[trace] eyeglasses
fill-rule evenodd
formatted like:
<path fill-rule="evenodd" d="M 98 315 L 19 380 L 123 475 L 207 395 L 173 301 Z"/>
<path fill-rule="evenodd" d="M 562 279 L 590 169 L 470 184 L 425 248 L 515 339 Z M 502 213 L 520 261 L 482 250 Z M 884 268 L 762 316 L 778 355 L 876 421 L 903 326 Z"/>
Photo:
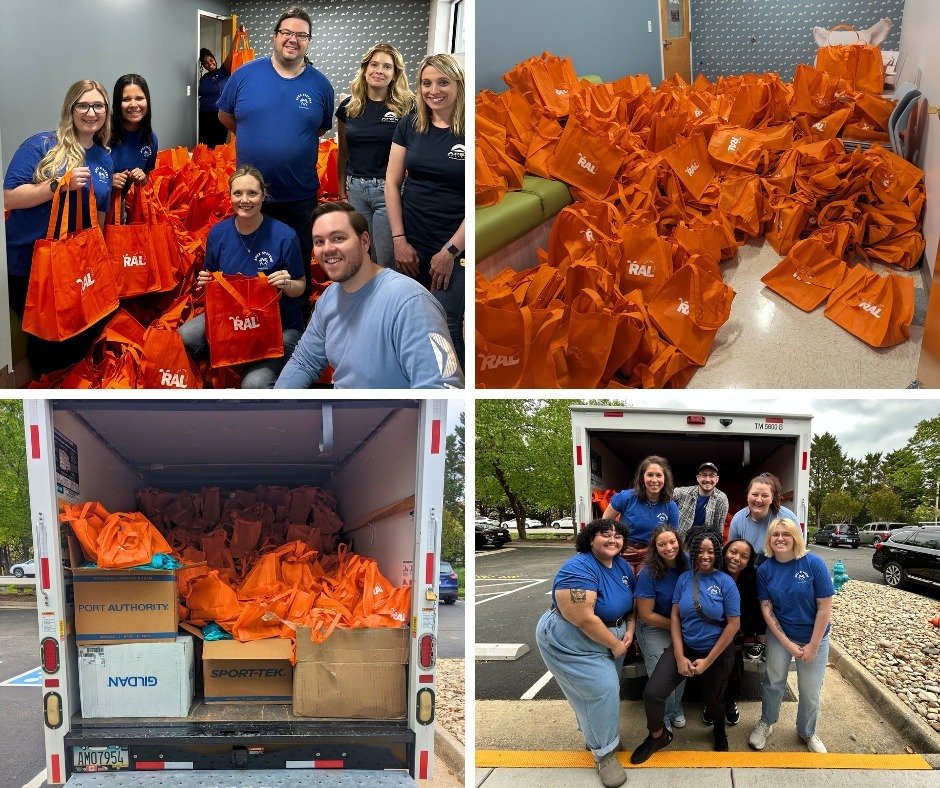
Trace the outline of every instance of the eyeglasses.
<path fill-rule="evenodd" d="M 73 111 L 77 111 L 82 114 L 87 114 L 90 110 L 97 114 L 104 112 L 107 108 L 105 103 L 101 102 L 88 103 L 86 102 L 78 102 L 73 105 Z"/>
<path fill-rule="evenodd" d="M 309 33 L 292 31 L 284 29 L 278 29 L 276 33 L 286 40 L 288 40 L 292 37 L 296 38 L 298 42 L 302 43 L 307 42 L 311 39 L 311 35 Z"/>

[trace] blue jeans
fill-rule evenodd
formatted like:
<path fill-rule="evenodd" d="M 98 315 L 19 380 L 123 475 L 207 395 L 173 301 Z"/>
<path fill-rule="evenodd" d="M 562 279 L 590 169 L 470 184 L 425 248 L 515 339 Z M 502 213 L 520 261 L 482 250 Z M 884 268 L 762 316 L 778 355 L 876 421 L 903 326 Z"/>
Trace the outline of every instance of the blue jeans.
<path fill-rule="evenodd" d="M 272 389 L 279 374 L 292 354 L 302 334 L 296 329 L 283 329 L 284 356 L 267 359 L 240 366 L 242 389 Z M 205 357 L 209 348 L 206 335 L 205 312 L 185 322 L 179 327 L 178 332 L 189 355 L 196 359 Z"/>
<path fill-rule="evenodd" d="M 388 218 L 384 193 L 385 179 L 381 179 L 347 176 L 347 195 L 349 203 L 368 220 L 371 242 L 370 255 L 380 266 L 396 269 L 391 229 Z"/>
<path fill-rule="evenodd" d="M 598 758 L 615 750 L 619 743 L 620 680 L 622 660 L 613 660 L 610 650 L 589 638 L 576 626 L 568 622 L 556 610 L 548 610 L 539 620 L 536 631 L 536 641 L 544 662 L 555 678 L 575 712 L 579 727 L 590 750 Z M 625 623 L 609 630 L 621 639 L 627 628 Z"/>
<path fill-rule="evenodd" d="M 431 290 L 432 295 L 439 301 L 444 308 L 448 330 L 460 364 L 462 369 L 466 369 L 465 362 L 465 350 L 463 333 L 465 304 L 465 267 L 459 262 L 463 257 L 462 253 L 460 259 L 456 260 L 447 290 Z M 430 256 L 426 258 L 421 256 L 418 281 L 429 290 L 431 289 Z"/>
<path fill-rule="evenodd" d="M 636 638 L 642 653 L 648 679 L 652 676 L 656 666 L 663 652 L 672 644 L 670 631 L 646 624 L 638 618 L 636 626 Z M 675 717 L 683 713 L 682 706 L 682 700 L 685 684 L 684 679 L 665 701 L 664 721 L 671 724 Z M 669 657 L 674 659 L 674 655 Z"/>
<path fill-rule="evenodd" d="M 815 734 L 820 702 L 820 695 L 829 653 L 829 635 L 827 634 L 822 640 L 815 659 L 811 662 L 796 661 L 798 691 L 797 732 L 805 741 Z M 779 718 L 779 711 L 786 685 L 787 675 L 792 657 L 768 629 L 766 636 L 765 652 L 766 656 L 766 674 L 764 680 L 762 695 L 761 720 L 768 725 L 775 724 Z"/>

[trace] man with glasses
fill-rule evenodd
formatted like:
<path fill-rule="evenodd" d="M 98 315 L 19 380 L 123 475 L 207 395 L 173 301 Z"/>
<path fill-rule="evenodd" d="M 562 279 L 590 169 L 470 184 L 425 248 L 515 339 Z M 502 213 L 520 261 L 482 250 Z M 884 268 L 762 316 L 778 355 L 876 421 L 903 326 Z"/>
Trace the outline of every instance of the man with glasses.
<path fill-rule="evenodd" d="M 678 532 L 684 544 L 688 545 L 695 535 L 707 531 L 722 534 L 729 506 L 727 496 L 716 487 L 719 478 L 717 466 L 710 462 L 704 462 L 699 466 L 696 478 L 698 484 L 691 486 L 674 488 L 673 499 L 679 507 L 679 525 Z"/>
<path fill-rule="evenodd" d="M 236 165 L 251 164 L 262 172 L 270 193 L 262 209 L 264 213 L 291 226 L 297 233 L 305 266 L 309 265 L 312 251 L 311 218 L 316 204 L 319 185 L 316 168 L 320 136 L 331 128 L 334 99 L 334 91 L 327 78 L 310 64 L 307 58 L 312 29 L 311 18 L 302 8 L 295 7 L 281 15 L 274 28 L 272 57 L 255 60 L 242 66 L 232 74 L 218 102 L 220 122 L 236 135 Z"/>

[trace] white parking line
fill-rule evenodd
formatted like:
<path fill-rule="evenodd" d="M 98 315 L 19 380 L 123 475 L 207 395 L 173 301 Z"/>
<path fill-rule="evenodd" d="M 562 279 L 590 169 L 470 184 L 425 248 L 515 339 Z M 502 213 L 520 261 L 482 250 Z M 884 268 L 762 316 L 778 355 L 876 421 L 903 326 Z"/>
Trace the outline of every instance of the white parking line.
<path fill-rule="evenodd" d="M 521 696 L 521 700 L 532 700 L 544 686 L 548 684 L 548 682 L 552 680 L 553 676 L 551 672 L 546 672 L 540 679 Z"/>
<path fill-rule="evenodd" d="M 22 788 L 40 788 L 46 780 L 47 773 L 45 769 L 41 772 L 29 782 L 23 785 Z"/>
<path fill-rule="evenodd" d="M 516 592 L 530 588 L 541 583 L 548 582 L 545 580 L 540 579 L 529 582 L 526 584 L 514 589 L 481 599 L 476 600 L 475 603 L 477 605 L 503 597 Z"/>
<path fill-rule="evenodd" d="M 502 548 L 497 551 L 475 551 L 475 557 L 479 557 L 487 555 L 498 555 L 513 552 L 517 548 Z"/>

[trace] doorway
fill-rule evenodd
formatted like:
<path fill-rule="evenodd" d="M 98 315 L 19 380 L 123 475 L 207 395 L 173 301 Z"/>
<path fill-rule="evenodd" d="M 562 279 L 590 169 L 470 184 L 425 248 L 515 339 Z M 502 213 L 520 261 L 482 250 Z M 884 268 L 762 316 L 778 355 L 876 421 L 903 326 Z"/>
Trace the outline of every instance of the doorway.
<path fill-rule="evenodd" d="M 204 72 L 199 62 L 198 53 L 203 48 L 209 49 L 215 56 L 218 64 L 222 64 L 227 54 L 233 38 L 233 33 L 236 24 L 234 16 L 223 16 L 198 10 L 198 37 L 195 55 L 195 106 L 195 140 L 199 141 L 199 102 L 198 89 L 199 81 Z"/>
<path fill-rule="evenodd" d="M 663 79 L 671 79 L 676 73 L 687 82 L 692 82 L 691 64 L 690 8 L 688 0 L 660 0 L 662 45 L 663 49 Z"/>

